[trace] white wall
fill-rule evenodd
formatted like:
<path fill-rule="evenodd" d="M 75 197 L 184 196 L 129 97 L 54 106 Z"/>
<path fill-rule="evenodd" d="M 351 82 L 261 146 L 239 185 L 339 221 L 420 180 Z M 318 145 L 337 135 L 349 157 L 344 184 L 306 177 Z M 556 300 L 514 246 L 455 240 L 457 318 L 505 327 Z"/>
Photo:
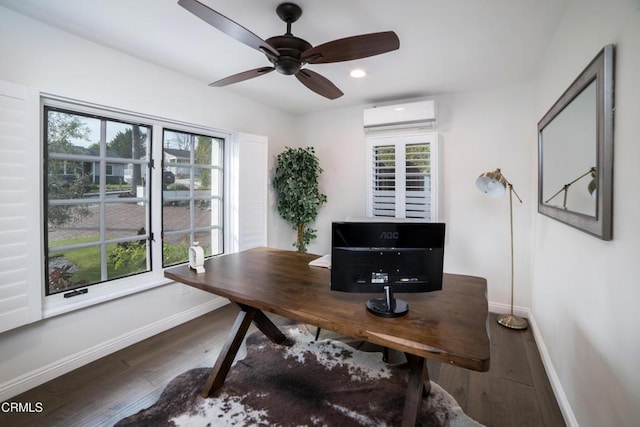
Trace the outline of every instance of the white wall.
<path fill-rule="evenodd" d="M 510 301 L 509 250 L 509 197 L 490 198 L 475 188 L 475 180 L 481 173 L 500 167 L 525 203 L 514 205 L 514 211 L 516 306 L 530 306 L 530 261 L 531 207 L 536 200 L 531 183 L 531 156 L 535 156 L 535 124 L 531 119 L 532 96 L 529 84 L 520 84 L 478 92 L 435 96 L 439 110 L 439 122 L 436 130 L 442 138 L 444 191 L 443 221 L 447 223 L 447 238 L 445 250 L 445 271 L 487 277 L 489 286 L 489 299 L 494 309 L 505 310 Z M 309 252 L 322 254 L 330 252 L 330 226 L 332 221 L 343 220 L 348 216 L 365 216 L 366 160 L 365 136 L 362 123 L 363 106 L 309 114 L 300 119 L 299 130 L 306 145 L 314 146 L 324 172 L 320 179 L 320 190 L 328 195 L 328 203 L 319 210 L 319 217 L 314 228 L 318 228 L 318 238 L 309 245 Z M 270 241 L 282 247 L 289 247 L 295 236 L 292 230 Z"/>
<path fill-rule="evenodd" d="M 294 125 L 292 116 L 221 90 L 208 89 L 206 83 L 193 80 L 163 68 L 62 32 L 0 7 L 0 79 L 36 88 L 41 91 L 94 103 L 226 130 L 240 131 L 268 136 L 276 153 L 279 146 L 296 142 L 288 130 Z M 20 391 L 127 344 L 158 332 L 212 308 L 212 296 L 194 289 L 187 293 L 183 285 L 172 284 L 25 326 L 0 335 L 0 402 L 8 397 L 6 393 Z M 39 146 L 29 147 L 32 155 L 39 156 Z"/>
<path fill-rule="evenodd" d="M 640 177 L 640 17 L 640 2 L 631 0 L 575 0 L 569 4 L 554 39 L 537 73 L 535 85 L 535 119 L 539 120 L 572 81 L 605 44 L 616 43 L 614 162 L 614 192 L 613 241 L 605 242 L 542 215 L 534 215 L 532 311 L 554 370 L 555 380 L 561 392 L 561 398 L 570 406 L 569 421 L 584 426 L 640 426 L 640 335 L 636 329 L 639 322 L 640 283 L 637 266 L 640 259 L 640 199 L 636 190 Z"/>

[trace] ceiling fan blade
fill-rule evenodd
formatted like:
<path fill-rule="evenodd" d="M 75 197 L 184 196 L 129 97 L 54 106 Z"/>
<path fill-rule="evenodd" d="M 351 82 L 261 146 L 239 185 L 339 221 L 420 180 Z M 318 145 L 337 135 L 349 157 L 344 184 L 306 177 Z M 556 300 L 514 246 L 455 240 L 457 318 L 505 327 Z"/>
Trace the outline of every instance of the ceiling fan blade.
<path fill-rule="evenodd" d="M 300 82 L 308 88 L 316 93 L 329 99 L 335 99 L 343 95 L 343 92 L 330 81 L 321 75 L 308 69 L 302 69 L 295 74 L 295 76 Z"/>
<path fill-rule="evenodd" d="M 209 86 L 214 87 L 220 87 L 243 81 L 257 77 L 268 73 L 276 69 L 273 67 L 261 67 L 254 69 L 250 70 L 236 74 L 230 76 L 209 84 Z"/>
<path fill-rule="evenodd" d="M 196 0 L 179 0 L 178 4 L 193 14 L 224 33 L 245 44 L 270 56 L 277 58 L 279 55 L 278 51 L 268 44 L 258 36 L 237 23 L 212 9 Z"/>
<path fill-rule="evenodd" d="M 359 35 L 340 39 L 321 44 L 303 52 L 301 60 L 303 62 L 316 64 L 321 63 L 328 63 L 346 61 L 368 57 L 399 49 L 399 40 L 395 32 L 391 31 L 383 32 Z"/>

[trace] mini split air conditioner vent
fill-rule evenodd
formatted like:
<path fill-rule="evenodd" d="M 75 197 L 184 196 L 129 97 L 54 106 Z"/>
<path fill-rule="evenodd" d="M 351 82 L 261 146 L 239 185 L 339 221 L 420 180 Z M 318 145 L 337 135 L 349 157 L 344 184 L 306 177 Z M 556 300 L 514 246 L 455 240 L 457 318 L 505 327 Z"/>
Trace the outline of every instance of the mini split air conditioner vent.
<path fill-rule="evenodd" d="M 436 104 L 434 100 L 422 101 L 392 105 L 380 106 L 369 108 L 363 110 L 363 119 L 365 132 L 369 133 L 383 131 L 403 129 L 422 128 L 432 128 L 436 122 Z"/>

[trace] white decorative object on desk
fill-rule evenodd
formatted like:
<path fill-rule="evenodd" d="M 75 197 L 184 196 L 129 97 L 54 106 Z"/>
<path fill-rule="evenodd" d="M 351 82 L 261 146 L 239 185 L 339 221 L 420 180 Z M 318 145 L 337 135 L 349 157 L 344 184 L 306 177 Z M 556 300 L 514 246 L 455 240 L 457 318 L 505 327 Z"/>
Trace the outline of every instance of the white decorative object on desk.
<path fill-rule="evenodd" d="M 203 248 L 198 245 L 198 242 L 193 242 L 193 245 L 189 249 L 189 267 L 196 270 L 197 274 L 205 272 L 204 265 L 204 253 Z"/>

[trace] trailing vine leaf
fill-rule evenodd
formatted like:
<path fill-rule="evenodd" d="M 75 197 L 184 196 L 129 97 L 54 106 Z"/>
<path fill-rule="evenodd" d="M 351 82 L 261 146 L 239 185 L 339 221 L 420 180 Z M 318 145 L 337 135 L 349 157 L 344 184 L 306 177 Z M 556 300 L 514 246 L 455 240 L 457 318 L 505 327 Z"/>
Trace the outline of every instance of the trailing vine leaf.
<path fill-rule="evenodd" d="M 318 179 L 323 170 L 320 166 L 313 147 L 301 148 L 294 149 L 286 146 L 284 151 L 277 156 L 272 180 L 272 184 L 277 196 L 277 210 L 281 217 L 292 225 L 297 234 L 296 241 L 293 245 L 300 252 L 306 252 L 308 244 L 317 237 L 316 230 L 309 227 L 317 218 L 318 208 L 327 202 L 327 196 L 319 192 Z"/>

